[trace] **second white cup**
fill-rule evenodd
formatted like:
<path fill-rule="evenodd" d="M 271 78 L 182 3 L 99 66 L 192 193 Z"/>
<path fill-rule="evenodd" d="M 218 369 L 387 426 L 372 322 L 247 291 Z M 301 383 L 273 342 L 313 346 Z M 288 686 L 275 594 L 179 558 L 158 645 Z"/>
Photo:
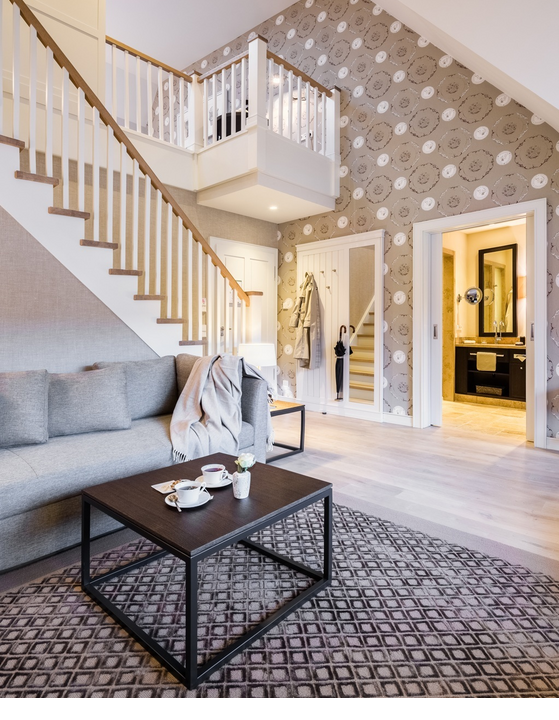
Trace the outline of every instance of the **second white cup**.
<path fill-rule="evenodd" d="M 205 490 L 205 483 L 199 483 L 192 481 L 185 480 L 175 486 L 175 493 L 177 494 L 178 500 L 180 505 L 188 506 L 196 504 L 200 499 L 201 492 Z"/>

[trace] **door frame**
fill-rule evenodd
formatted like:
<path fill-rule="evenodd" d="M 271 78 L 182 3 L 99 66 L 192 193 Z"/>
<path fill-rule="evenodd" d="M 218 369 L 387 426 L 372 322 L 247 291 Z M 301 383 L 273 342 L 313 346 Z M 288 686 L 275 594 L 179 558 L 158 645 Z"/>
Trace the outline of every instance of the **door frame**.
<path fill-rule="evenodd" d="M 526 264 L 527 270 L 526 315 L 527 339 L 527 438 L 533 439 L 535 447 L 547 448 L 547 346 L 547 203 L 545 198 L 415 223 L 413 229 L 413 427 L 428 428 L 442 411 L 442 395 L 439 388 L 442 375 L 442 345 L 440 332 L 436 333 L 435 328 L 442 328 L 442 234 L 526 217 Z M 438 333 L 438 339 L 432 336 Z"/>

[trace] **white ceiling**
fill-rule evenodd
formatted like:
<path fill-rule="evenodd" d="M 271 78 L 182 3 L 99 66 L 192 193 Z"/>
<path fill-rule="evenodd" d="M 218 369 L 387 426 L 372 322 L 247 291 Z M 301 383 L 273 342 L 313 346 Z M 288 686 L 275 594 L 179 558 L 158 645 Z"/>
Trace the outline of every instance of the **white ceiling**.
<path fill-rule="evenodd" d="M 224 45 L 293 4 L 292 0 L 218 0 L 106 0 L 106 34 L 178 69 L 183 69 L 218 48 Z"/>

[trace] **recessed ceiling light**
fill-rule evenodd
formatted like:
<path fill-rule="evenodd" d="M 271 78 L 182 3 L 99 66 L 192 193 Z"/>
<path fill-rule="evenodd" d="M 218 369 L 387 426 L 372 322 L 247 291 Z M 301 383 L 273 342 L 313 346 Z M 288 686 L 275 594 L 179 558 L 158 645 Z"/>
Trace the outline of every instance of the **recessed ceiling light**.
<path fill-rule="evenodd" d="M 270 206 L 269 209 L 272 210 L 276 210 L 278 209 L 277 206 L 273 205 L 274 206 Z"/>

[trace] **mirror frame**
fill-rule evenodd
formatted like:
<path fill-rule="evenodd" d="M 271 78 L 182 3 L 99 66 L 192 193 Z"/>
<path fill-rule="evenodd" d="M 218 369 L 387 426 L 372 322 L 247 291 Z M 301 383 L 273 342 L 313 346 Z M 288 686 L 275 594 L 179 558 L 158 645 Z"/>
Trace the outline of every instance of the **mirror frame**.
<path fill-rule="evenodd" d="M 517 337 L 517 302 L 518 298 L 517 289 L 517 243 L 512 244 L 482 249 L 478 251 L 478 277 L 479 285 L 483 293 L 485 289 L 484 270 L 484 261 L 485 255 L 494 252 L 500 252 L 506 250 L 512 250 L 512 258 L 513 298 L 513 326 L 512 331 L 499 333 L 501 336 L 510 337 Z M 479 312 L 478 329 L 478 336 L 483 337 L 493 336 L 495 333 L 494 329 L 486 330 L 484 326 L 484 320 L 485 298 L 483 298 L 478 307 Z"/>

